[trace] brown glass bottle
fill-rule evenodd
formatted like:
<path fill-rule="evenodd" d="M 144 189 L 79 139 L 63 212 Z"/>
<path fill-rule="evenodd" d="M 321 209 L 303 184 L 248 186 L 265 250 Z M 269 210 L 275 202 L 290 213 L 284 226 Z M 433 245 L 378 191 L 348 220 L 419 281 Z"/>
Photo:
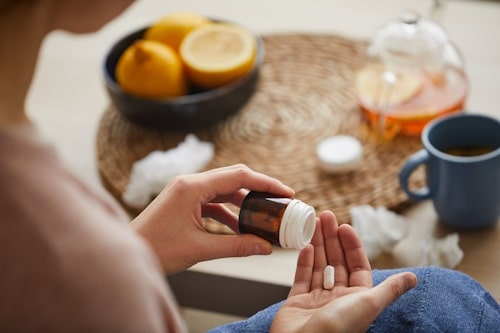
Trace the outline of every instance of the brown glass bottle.
<path fill-rule="evenodd" d="M 240 233 L 248 233 L 256 235 L 269 241 L 274 245 L 286 248 L 293 248 L 300 249 L 306 246 L 311 240 L 314 233 L 316 222 L 314 209 L 298 199 L 278 197 L 272 194 L 252 191 L 246 197 L 242 204 L 239 216 L 239 229 Z"/>

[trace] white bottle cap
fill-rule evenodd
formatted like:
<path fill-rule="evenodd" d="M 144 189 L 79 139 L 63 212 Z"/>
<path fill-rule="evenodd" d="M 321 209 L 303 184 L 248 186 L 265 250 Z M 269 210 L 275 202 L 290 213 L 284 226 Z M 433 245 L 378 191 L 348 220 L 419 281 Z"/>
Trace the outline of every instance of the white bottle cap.
<path fill-rule="evenodd" d="M 281 248 L 286 248 L 303 249 L 310 243 L 314 233 L 316 225 L 316 218 L 314 208 L 297 199 L 293 199 L 288 205 L 283 214 L 282 220 L 279 232 L 279 240 Z"/>
<path fill-rule="evenodd" d="M 361 165 L 363 158 L 361 143 L 355 138 L 347 135 L 339 135 L 337 136 L 329 137 L 319 143 L 316 151 L 320 166 L 324 171 L 335 173 L 345 173 L 356 169 Z"/>

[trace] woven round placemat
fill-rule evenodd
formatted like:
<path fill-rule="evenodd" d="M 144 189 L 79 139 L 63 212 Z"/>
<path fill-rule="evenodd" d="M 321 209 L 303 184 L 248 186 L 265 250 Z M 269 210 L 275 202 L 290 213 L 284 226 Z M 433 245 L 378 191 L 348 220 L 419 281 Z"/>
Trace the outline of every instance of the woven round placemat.
<path fill-rule="evenodd" d="M 266 52 L 256 93 L 241 111 L 215 126 L 195 133 L 201 139 L 215 143 L 216 154 L 207 169 L 239 163 L 243 163 L 256 170 L 278 178 L 296 190 L 296 197 L 315 207 L 318 212 L 328 208 L 335 212 L 340 223 L 350 223 L 350 207 L 365 204 L 384 207 L 399 212 L 409 204 L 407 196 L 399 189 L 398 176 L 402 164 L 409 155 L 421 148 L 419 138 L 401 137 L 389 142 L 377 142 L 366 128 L 364 119 L 356 103 L 353 87 L 354 72 L 363 64 L 366 42 L 329 34 L 279 34 L 263 36 Z M 186 133 L 153 131 L 129 123 L 111 105 L 105 112 L 99 125 L 97 137 L 98 165 L 102 179 L 110 191 L 119 199 L 125 190 L 133 163 L 154 150 L 165 150 L 174 147 L 185 138 Z M 327 174 L 319 169 L 315 153 L 316 146 L 323 138 L 338 134 L 345 134 L 357 137 L 362 142 L 364 153 L 364 162 L 360 170 L 342 175 Z M 409 181 L 412 187 L 423 185 L 423 172 L 419 168 Z M 226 230 L 215 222 L 207 222 L 207 228 L 214 232 Z"/>

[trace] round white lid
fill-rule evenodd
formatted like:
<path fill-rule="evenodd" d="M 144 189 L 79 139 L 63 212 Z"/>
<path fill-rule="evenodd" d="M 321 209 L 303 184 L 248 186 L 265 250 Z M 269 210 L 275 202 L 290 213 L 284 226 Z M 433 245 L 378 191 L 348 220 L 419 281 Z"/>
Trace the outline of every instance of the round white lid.
<path fill-rule="evenodd" d="M 314 208 L 297 199 L 292 199 L 288 205 L 283 214 L 279 231 L 279 243 L 282 248 L 286 248 L 303 249 L 310 243 L 314 234 L 316 225 L 316 217 Z"/>
<path fill-rule="evenodd" d="M 361 165 L 363 158 L 362 147 L 360 142 L 356 138 L 346 135 L 337 135 L 325 139 L 318 144 L 316 151 L 320 166 L 323 170 L 334 173 L 342 173 L 354 170 Z"/>

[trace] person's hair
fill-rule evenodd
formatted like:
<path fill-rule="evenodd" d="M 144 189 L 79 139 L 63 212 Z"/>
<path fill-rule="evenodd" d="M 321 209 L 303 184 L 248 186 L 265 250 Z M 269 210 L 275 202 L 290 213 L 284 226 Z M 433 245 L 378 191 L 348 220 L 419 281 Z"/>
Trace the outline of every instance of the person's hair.
<path fill-rule="evenodd" d="M 0 13 L 7 9 L 9 6 L 13 4 L 15 0 L 0 0 Z"/>
<path fill-rule="evenodd" d="M 13 6 L 22 2 L 33 1 L 31 0 L 0 0 L 0 13 L 2 13 L 6 11 Z"/>

